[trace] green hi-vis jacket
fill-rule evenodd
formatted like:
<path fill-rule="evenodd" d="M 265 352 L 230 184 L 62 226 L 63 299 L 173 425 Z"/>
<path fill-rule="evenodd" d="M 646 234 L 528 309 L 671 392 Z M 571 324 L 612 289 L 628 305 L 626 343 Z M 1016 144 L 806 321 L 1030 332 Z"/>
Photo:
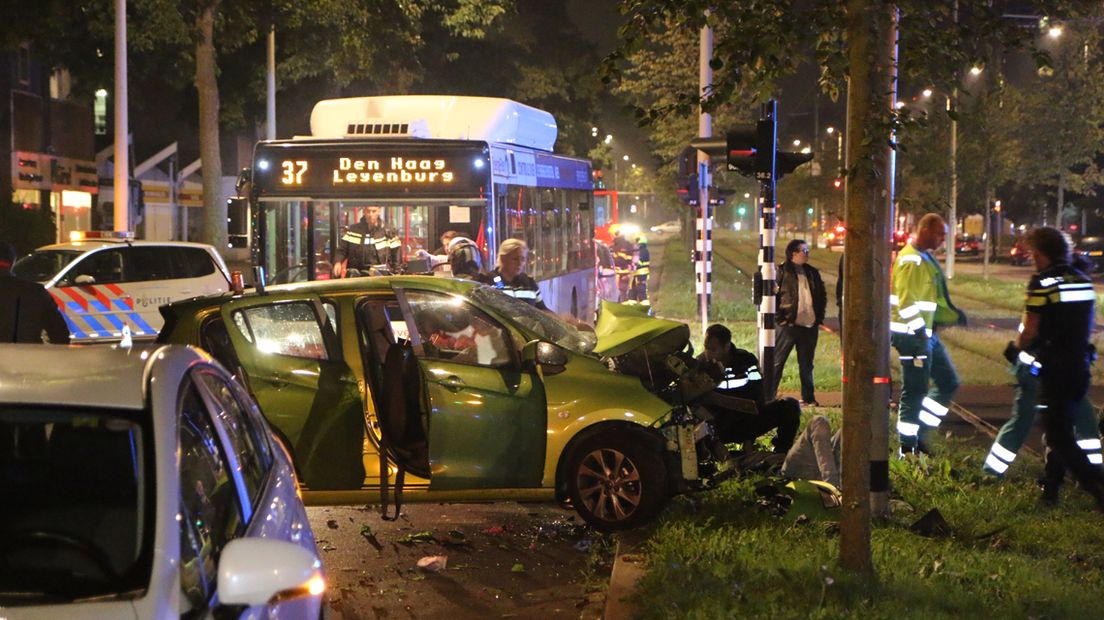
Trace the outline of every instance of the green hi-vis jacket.
<path fill-rule="evenodd" d="M 930 335 L 933 328 L 938 325 L 955 325 L 959 319 L 959 313 L 950 300 L 944 274 L 938 263 L 929 253 L 918 250 L 910 243 L 899 252 L 892 271 L 890 303 L 890 329 L 893 334 L 918 335 Z"/>

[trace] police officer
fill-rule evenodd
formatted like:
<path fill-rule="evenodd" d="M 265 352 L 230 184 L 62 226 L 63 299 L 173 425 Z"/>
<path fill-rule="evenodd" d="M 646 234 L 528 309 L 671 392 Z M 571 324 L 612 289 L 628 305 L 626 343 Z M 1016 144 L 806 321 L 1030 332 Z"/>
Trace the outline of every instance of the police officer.
<path fill-rule="evenodd" d="M 341 238 L 333 272 L 335 277 L 350 277 L 369 275 L 370 268 L 380 265 L 386 265 L 392 269 L 397 268 L 399 257 L 400 241 L 394 230 L 384 226 L 381 220 L 381 207 L 371 206 L 365 208 L 364 214 L 359 222 L 350 226 Z"/>
<path fill-rule="evenodd" d="M 937 329 L 942 326 L 965 324 L 965 314 L 956 308 L 950 299 L 943 271 L 931 253 L 944 243 L 947 233 L 947 225 L 941 216 L 930 212 L 919 220 L 915 240 L 899 252 L 892 271 L 891 318 L 890 326 L 892 343 L 899 355 L 903 373 L 897 425 L 901 454 L 930 451 L 920 429 L 936 429 L 948 411 L 948 406 L 959 385 L 959 379 L 946 349 L 939 339 Z M 934 381 L 935 385 L 929 392 L 929 381 Z"/>
<path fill-rule="evenodd" d="M 1010 418 L 1000 429 L 983 464 L 983 472 L 1000 479 L 1008 470 L 1028 437 L 1034 424 L 1038 402 L 1040 362 L 1036 356 L 1039 351 L 1020 351 L 1012 345 L 1004 352 L 1012 365 L 1010 371 L 1016 378 L 1015 396 Z M 1084 450 L 1090 462 L 1097 465 L 1104 462 L 1097 425 L 1097 415 L 1091 403 L 1087 397 L 1077 402 L 1074 409 L 1075 437 L 1080 448 Z M 1054 461 L 1053 466 L 1060 466 L 1048 450 L 1047 456 L 1048 462 Z"/>
<path fill-rule="evenodd" d="M 1045 503 L 1056 503 L 1065 468 L 1071 469 L 1082 488 L 1092 495 L 1099 510 L 1104 511 L 1104 481 L 1099 466 L 1092 464 L 1085 453 L 1077 444 L 1074 433 L 1074 410 L 1087 393 L 1092 353 L 1089 341 L 1093 329 L 1095 293 L 1090 279 L 1070 265 L 1070 246 L 1064 235 L 1055 228 L 1043 227 L 1029 233 L 1026 240 L 1037 270 L 1027 286 L 1023 329 L 1014 345 L 1019 351 L 1038 351 L 1040 388 L 1038 409 L 1043 419 L 1046 443 L 1052 454 L 1048 458 L 1042 498 Z"/>
<path fill-rule="evenodd" d="M 631 300 L 639 302 L 643 304 L 648 304 L 648 298 L 647 285 L 650 272 L 650 253 L 648 247 L 648 241 L 645 235 L 640 235 L 637 239 L 637 245 L 638 249 L 637 254 L 636 267 L 633 273 L 632 285 L 629 296 Z"/>
<path fill-rule="evenodd" d="M 500 246 L 498 253 L 498 265 L 492 272 L 479 275 L 476 280 L 499 289 L 504 293 L 523 301 L 541 310 L 548 311 L 549 309 L 544 303 L 539 289 L 535 280 L 524 272 L 528 254 L 528 247 L 524 240 L 512 238 L 504 241 Z"/>
<path fill-rule="evenodd" d="M 732 345 L 730 329 L 716 323 L 707 328 L 704 344 L 704 352 L 698 359 L 698 363 L 713 363 L 723 368 L 723 374 L 716 390 L 718 394 L 754 402 L 753 411 L 721 410 L 707 406 L 716 419 L 720 436 L 726 442 L 748 442 L 776 428 L 776 435 L 772 443 L 776 453 L 786 454 L 793 445 L 800 425 L 800 406 L 794 398 L 784 398 L 767 402 L 761 373 L 756 355 Z"/>
<path fill-rule="evenodd" d="M 5 242 L 0 242 L 0 342 L 13 343 L 37 343 L 68 344 L 70 340 L 69 330 L 62 315 L 53 298 L 41 284 L 16 277 L 11 270 L 16 258 L 16 252 L 13 246 Z"/>

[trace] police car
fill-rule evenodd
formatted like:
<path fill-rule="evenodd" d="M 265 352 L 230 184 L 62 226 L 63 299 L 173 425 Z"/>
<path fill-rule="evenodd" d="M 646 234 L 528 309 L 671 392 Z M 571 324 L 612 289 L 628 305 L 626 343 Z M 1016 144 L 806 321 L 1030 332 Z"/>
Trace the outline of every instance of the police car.
<path fill-rule="evenodd" d="M 225 292 L 229 289 L 229 276 L 224 261 L 212 246 L 198 243 L 149 241 L 134 241 L 132 233 L 94 232 L 72 232 L 70 242 L 41 247 L 16 261 L 12 269 L 15 276 L 43 283 L 62 311 L 74 342 L 90 342 L 122 338 L 125 325 L 134 337 L 155 337 L 164 322 L 158 309 L 163 304 L 187 298 Z"/>

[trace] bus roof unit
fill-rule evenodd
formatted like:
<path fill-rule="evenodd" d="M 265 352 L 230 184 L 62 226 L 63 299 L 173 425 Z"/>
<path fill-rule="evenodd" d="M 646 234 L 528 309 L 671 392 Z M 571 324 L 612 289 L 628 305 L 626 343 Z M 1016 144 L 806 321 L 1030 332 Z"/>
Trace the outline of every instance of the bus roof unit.
<path fill-rule="evenodd" d="M 505 98 L 423 95 L 361 97 L 323 100 L 316 104 L 311 115 L 312 138 L 389 137 L 475 140 L 522 146 L 551 152 L 558 134 L 555 119 L 547 112 Z"/>

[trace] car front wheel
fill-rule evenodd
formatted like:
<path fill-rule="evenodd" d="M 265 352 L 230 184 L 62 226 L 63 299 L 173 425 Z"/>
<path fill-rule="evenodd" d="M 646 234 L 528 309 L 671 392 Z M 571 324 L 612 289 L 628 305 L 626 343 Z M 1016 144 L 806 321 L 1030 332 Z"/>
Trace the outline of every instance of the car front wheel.
<path fill-rule="evenodd" d="M 667 476 L 661 457 L 639 433 L 603 431 L 582 441 L 572 448 L 565 462 L 568 492 L 574 507 L 585 521 L 604 532 L 629 529 L 645 523 L 653 517 L 668 499 Z"/>

